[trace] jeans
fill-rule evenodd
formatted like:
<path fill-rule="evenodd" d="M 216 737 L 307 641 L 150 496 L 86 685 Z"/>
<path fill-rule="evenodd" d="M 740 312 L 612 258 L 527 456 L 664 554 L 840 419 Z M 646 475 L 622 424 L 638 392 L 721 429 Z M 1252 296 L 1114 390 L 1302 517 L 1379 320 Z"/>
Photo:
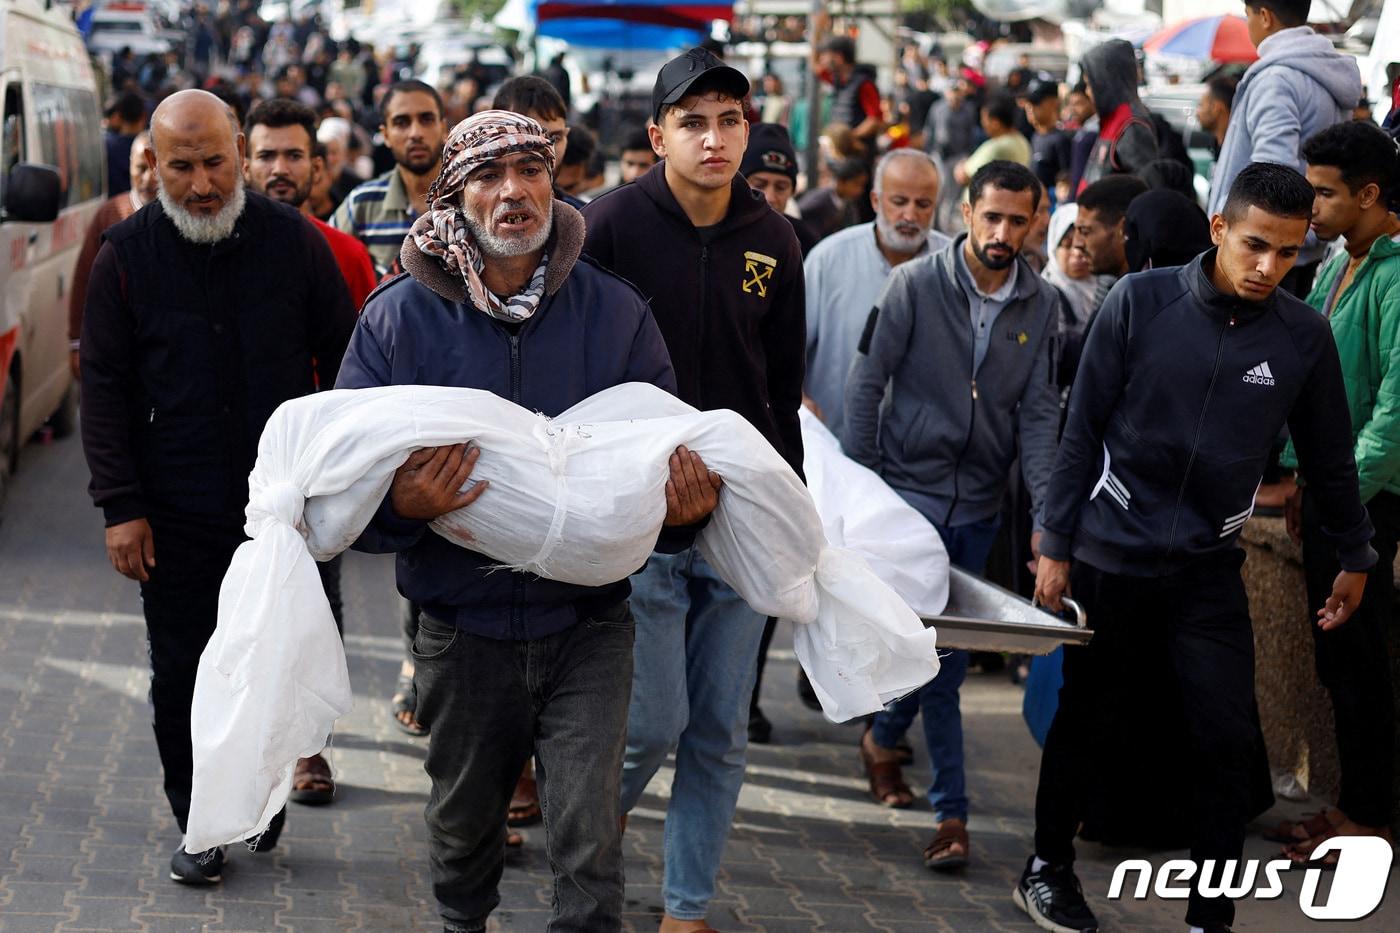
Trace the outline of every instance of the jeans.
<path fill-rule="evenodd" d="M 1142 688 L 1134 675 L 1148 659 L 1166 654 L 1179 689 L 1188 738 L 1187 759 L 1192 782 L 1191 859 L 1215 859 L 1218 874 L 1225 859 L 1241 860 L 1250 803 L 1250 768 L 1260 741 L 1254 706 L 1254 643 L 1245 589 L 1239 572 L 1244 552 L 1237 550 L 1200 560 L 1166 577 L 1132 577 L 1105 573 L 1084 563 L 1073 565 L 1070 590 L 1087 611 L 1094 638 L 1085 646 L 1066 647 L 1059 706 L 1044 745 L 1035 806 L 1035 855 L 1055 865 L 1068 864 L 1074 860 L 1073 841 L 1089 795 L 1093 794 L 1097 759 L 1114 753 L 1116 729 L 1110 724 L 1133 705 Z M 1193 885 L 1185 922 L 1199 926 L 1233 922 L 1234 906 L 1228 898 L 1203 898 Z"/>
<path fill-rule="evenodd" d="M 1308 593 L 1307 624 L 1314 637 L 1316 672 L 1332 701 L 1341 777 L 1337 808 L 1362 826 L 1385 826 L 1391 822 L 1394 806 L 1394 767 L 1395 722 L 1387 635 L 1392 622 L 1395 594 L 1393 567 L 1400 530 L 1400 497 L 1381 491 L 1366 504 L 1376 532 L 1371 542 L 1380 558 L 1369 574 L 1362 600 L 1352 617 L 1340 627 L 1327 633 L 1317 626 L 1317 610 L 1324 605 L 1339 569 L 1333 545 L 1323 536 L 1315 498 L 1304 491 L 1303 510 L 1303 561 Z"/>
<path fill-rule="evenodd" d="M 603 933 L 620 930 L 623 893 L 619 784 L 631 676 L 634 623 L 626 602 L 560 632 L 532 641 L 505 641 L 476 636 L 423 613 L 413 648 L 419 719 L 431 729 L 425 766 L 432 783 L 426 811 L 432 886 L 446 924 L 480 931 L 499 902 L 498 885 L 503 871 L 508 803 L 525 762 L 534 755 L 549 860 L 554 873 L 550 933 Z"/>
<path fill-rule="evenodd" d="M 623 812 L 631 811 L 672 748 L 677 760 L 664 831 L 664 904 L 667 915 L 680 920 L 703 920 L 715 889 L 715 882 L 744 775 L 748 709 L 765 618 L 750 608 L 712 569 L 694 546 L 676 555 L 653 553 L 645 569 L 632 578 L 637 634 L 621 798 Z"/>
<path fill-rule="evenodd" d="M 925 736 L 934 777 L 927 795 L 938 820 L 957 819 L 966 821 L 968 814 L 960 701 L 960 688 L 968 670 L 969 653 L 959 648 L 940 653 L 940 670 L 936 677 L 917 691 L 895 701 L 872 719 L 872 740 L 882 748 L 892 749 L 901 741 L 917 715 L 922 711 Z M 982 573 L 997 534 L 999 518 L 993 518 L 958 527 L 950 527 L 934 524 L 948 552 L 951 563 L 974 574 Z"/>
<path fill-rule="evenodd" d="M 190 715 L 199 658 L 216 628 L 220 586 L 236 549 L 246 539 L 240 525 L 213 525 L 150 518 L 157 566 L 149 568 L 149 580 L 140 586 L 152 673 L 150 690 L 155 738 L 164 774 L 164 790 L 182 834 L 186 829 L 191 794 L 193 766 Z"/>

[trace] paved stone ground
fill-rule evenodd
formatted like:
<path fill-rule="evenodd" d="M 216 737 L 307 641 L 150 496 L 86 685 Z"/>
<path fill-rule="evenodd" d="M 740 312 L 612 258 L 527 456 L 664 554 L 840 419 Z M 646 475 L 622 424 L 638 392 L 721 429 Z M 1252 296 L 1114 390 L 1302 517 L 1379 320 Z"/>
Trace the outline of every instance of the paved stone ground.
<path fill-rule="evenodd" d="M 233 851 L 223 885 L 213 890 L 180 888 L 167 879 L 168 857 L 179 839 L 159 788 L 160 769 L 148 723 L 144 635 L 135 586 L 109 570 L 103 550 L 100 518 L 85 494 L 87 475 L 76 438 L 28 448 L 0 530 L 0 931 L 397 931 L 437 929 L 425 880 L 423 744 L 395 732 L 385 711 L 400 656 L 392 605 L 392 568 L 387 560 L 351 554 L 345 568 L 349 659 L 358 705 L 335 738 L 333 760 L 341 779 L 339 800 L 321 809 L 293 808 L 283 843 L 273 855 Z M 1019 718 L 1020 694 L 1003 676 L 973 676 L 964 692 L 975 864 L 961 877 L 933 876 L 917 860 L 934 822 L 926 806 L 897 814 L 868 802 L 858 773 L 855 728 L 830 724 L 796 703 L 792 653 L 777 649 L 770 667 L 765 707 L 776 724 L 775 744 L 754 749 L 710 922 L 724 931 L 962 931 L 1034 929 L 1007 898 L 1030 846 L 1032 801 L 1038 754 Z M 627 929 L 654 931 L 660 911 L 660 831 L 669 776 L 663 771 L 631 822 L 627 837 Z M 1106 930 L 1181 930 L 1179 902 L 1106 903 L 1103 898 L 1115 863 L 1144 853 L 1081 846 L 1081 876 Z M 506 871 L 496 929 L 539 932 L 546 925 L 550 887 L 540 832 L 536 828 Z M 1309 928 L 1296 904 L 1301 881 L 1295 872 L 1282 899 L 1243 904 L 1237 930 L 1274 931 Z M 1351 929 L 1400 929 L 1394 904 Z M 1267 859 L 1274 848 L 1253 837 L 1247 854 Z M 928 784 L 924 765 L 909 772 L 916 790 Z"/>

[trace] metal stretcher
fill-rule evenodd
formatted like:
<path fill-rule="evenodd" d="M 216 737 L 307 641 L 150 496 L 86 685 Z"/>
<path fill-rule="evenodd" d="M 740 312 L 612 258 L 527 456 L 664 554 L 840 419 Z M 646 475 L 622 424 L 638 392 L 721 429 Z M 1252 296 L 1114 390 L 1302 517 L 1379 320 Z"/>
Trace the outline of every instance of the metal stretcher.
<path fill-rule="evenodd" d="M 1046 612 L 1022 597 L 956 567 L 950 567 L 949 600 L 942 614 L 924 619 L 925 625 L 937 628 L 939 647 L 960 648 L 979 651 L 1000 651 L 1038 655 L 1048 654 L 1061 644 L 1083 645 L 1092 637 L 1084 608 L 1070 598 L 1064 598 L 1063 603 L 1074 615 L 1075 621 L 1071 622 Z"/>

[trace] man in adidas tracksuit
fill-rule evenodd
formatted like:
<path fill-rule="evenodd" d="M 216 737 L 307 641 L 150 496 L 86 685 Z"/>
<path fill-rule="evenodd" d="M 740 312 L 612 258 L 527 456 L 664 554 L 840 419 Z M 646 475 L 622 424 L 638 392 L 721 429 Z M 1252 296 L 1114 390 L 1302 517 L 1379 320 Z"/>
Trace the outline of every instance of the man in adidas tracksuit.
<path fill-rule="evenodd" d="M 1253 718 L 1253 640 L 1236 539 L 1248 516 L 1273 440 L 1287 422 L 1341 568 L 1318 623 L 1329 631 L 1344 622 L 1360 602 L 1368 568 L 1375 563 L 1371 524 L 1359 498 L 1347 403 L 1338 354 L 1325 319 L 1276 285 L 1293 267 L 1308 230 L 1314 192 L 1301 175 L 1286 167 L 1257 162 L 1239 173 L 1223 211 L 1210 221 L 1214 248 L 1187 265 L 1128 276 L 1112 290 L 1088 335 L 1045 505 L 1036 598 L 1055 609 L 1068 589 L 1085 605 L 1095 631 L 1089 646 L 1066 649 L 1060 706 L 1044 747 L 1036 804 L 1036 847 L 1013 897 L 1043 928 L 1081 933 L 1098 930 L 1072 870 L 1073 843 L 1085 793 L 1092 793 L 1094 757 L 1112 745 L 1114 730 L 1104 727 L 1113 710 L 1132 710 L 1139 659 L 1166 652 L 1172 664 L 1187 725 L 1194 800 L 1193 861 L 1215 860 L 1209 883 L 1217 884 L 1225 860 L 1241 858 L 1248 803 L 1248 766 L 1258 733 Z M 1235 910 L 1229 898 L 1201 896 L 1197 869 L 1186 918 L 1194 930 L 1227 931 Z"/>

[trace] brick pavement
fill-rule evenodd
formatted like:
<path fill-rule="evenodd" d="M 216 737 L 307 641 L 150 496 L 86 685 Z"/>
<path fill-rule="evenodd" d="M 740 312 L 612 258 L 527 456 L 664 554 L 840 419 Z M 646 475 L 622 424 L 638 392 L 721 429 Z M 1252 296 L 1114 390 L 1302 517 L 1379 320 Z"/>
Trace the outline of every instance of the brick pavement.
<path fill-rule="evenodd" d="M 233 849 L 223 885 L 211 890 L 179 888 L 165 874 L 178 835 L 159 788 L 159 766 L 147 719 L 144 635 L 135 585 L 117 576 L 105 563 L 99 515 L 85 496 L 87 476 L 76 439 L 29 446 L 0 533 L 0 932 L 26 931 L 436 931 L 425 875 L 423 744 L 394 730 L 385 711 L 400 657 L 389 560 L 351 554 L 344 569 L 348 651 L 357 704 L 335 737 L 332 759 L 341 780 L 339 800 L 324 809 L 293 807 L 282 843 L 272 855 Z M 917 855 L 932 833 L 928 807 L 893 813 L 868 802 L 858 771 L 854 727 L 833 725 L 800 707 L 794 696 L 795 664 L 780 635 L 765 687 L 765 709 L 776 724 L 775 745 L 754 748 L 710 921 L 724 931 L 965 931 L 1034 929 L 1007 898 L 1030 846 L 1031 808 L 1038 755 L 1019 718 L 1020 693 L 1000 676 L 972 676 L 965 691 L 974 863 L 962 877 L 938 877 L 922 869 Z M 654 930 L 660 910 L 661 822 L 669 773 L 663 771 L 631 821 L 627 837 L 627 929 Z M 550 887 L 540 831 L 535 827 L 506 870 L 495 929 L 538 932 L 546 924 Z M 1111 905 L 1102 901 L 1114 863 L 1143 853 L 1081 846 L 1081 875 L 1106 930 L 1180 930 L 1180 906 L 1162 901 Z M 1244 904 L 1237 930 L 1308 930 L 1296 905 L 1301 878 L 1290 877 L 1284 898 Z M 1393 905 L 1350 929 L 1395 929 L 1400 912 Z M 1267 858 L 1273 847 L 1252 837 L 1248 855 Z M 908 773 L 917 790 L 928 784 L 923 764 Z"/>

